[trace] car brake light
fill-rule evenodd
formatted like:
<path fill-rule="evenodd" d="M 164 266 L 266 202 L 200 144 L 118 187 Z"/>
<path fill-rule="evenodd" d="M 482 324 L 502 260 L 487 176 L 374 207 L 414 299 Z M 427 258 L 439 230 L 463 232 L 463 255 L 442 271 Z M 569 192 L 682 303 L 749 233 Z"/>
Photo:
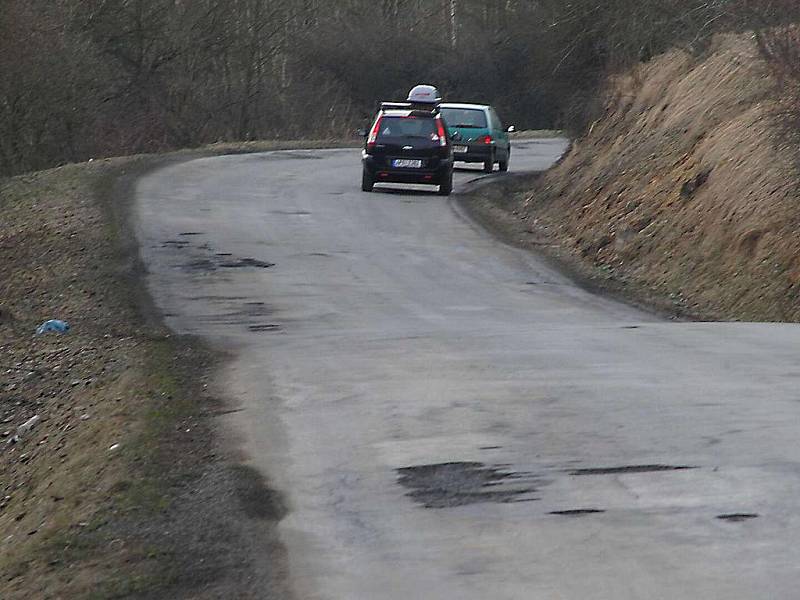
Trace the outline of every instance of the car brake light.
<path fill-rule="evenodd" d="M 441 119 L 437 117 L 435 120 L 436 122 L 440 145 L 443 147 L 447 145 L 447 134 L 443 123 Z"/>
<path fill-rule="evenodd" d="M 485 135 L 482 139 L 482 143 L 483 143 L 487 145 L 491 144 L 493 141 L 491 135 Z"/>
<path fill-rule="evenodd" d="M 367 150 L 373 150 L 376 144 L 377 138 L 380 128 L 382 117 L 378 117 L 373 126 L 369 134 L 367 141 Z"/>

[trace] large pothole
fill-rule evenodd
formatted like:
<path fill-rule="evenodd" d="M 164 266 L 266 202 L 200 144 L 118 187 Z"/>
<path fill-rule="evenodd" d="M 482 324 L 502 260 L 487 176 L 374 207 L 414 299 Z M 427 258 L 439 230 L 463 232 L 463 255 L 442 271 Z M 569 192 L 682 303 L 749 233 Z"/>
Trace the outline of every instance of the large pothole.
<path fill-rule="evenodd" d="M 498 466 L 488 466 L 478 462 L 450 462 L 446 463 L 413 466 L 396 469 L 399 475 L 398 482 L 410 490 L 406 495 L 427 508 L 445 508 L 486 502 L 507 503 L 539 499 L 529 496 L 537 490 L 533 485 L 534 479 L 528 475 L 516 473 Z"/>

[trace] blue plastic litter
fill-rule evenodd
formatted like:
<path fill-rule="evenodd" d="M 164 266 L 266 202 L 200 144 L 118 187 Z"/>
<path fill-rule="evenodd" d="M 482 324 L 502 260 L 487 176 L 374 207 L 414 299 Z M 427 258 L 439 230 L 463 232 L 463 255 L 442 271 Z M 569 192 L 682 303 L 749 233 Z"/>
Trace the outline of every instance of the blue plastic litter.
<path fill-rule="evenodd" d="M 70 330 L 70 326 L 67 322 L 59 320 L 48 320 L 40 325 L 36 330 L 36 334 L 39 335 L 50 332 L 65 333 Z"/>

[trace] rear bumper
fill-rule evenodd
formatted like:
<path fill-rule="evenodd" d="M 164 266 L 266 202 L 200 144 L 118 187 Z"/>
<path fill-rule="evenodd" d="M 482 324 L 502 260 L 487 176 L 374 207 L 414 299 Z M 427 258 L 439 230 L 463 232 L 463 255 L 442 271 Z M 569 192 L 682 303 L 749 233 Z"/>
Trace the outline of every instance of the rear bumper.
<path fill-rule="evenodd" d="M 438 185 L 448 179 L 453 167 L 453 161 L 449 159 L 441 159 L 436 169 L 429 169 L 387 168 L 385 163 L 381 164 L 369 155 L 363 155 L 362 160 L 363 166 L 371 175 L 376 183 L 416 183 Z"/>
<path fill-rule="evenodd" d="M 482 145 L 468 145 L 467 153 L 458 153 L 454 152 L 453 157 L 454 161 L 471 163 L 476 162 L 484 162 L 493 156 L 497 156 L 497 146 L 481 144 Z"/>

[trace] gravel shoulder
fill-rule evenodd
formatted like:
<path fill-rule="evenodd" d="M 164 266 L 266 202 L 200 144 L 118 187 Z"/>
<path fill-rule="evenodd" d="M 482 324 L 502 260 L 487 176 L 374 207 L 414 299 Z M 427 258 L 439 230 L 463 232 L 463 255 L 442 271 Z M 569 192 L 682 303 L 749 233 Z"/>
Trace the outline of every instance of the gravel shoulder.
<path fill-rule="evenodd" d="M 215 434 L 218 417 L 230 409 L 209 393 L 206 383 L 226 358 L 208 351 L 197 340 L 169 335 L 146 293 L 136 244 L 126 222 L 133 184 L 140 175 L 174 162 L 202 156 L 304 147 L 331 147 L 331 142 L 229 144 L 166 155 L 101 160 L 0 180 L 0 571 L 1 598 L 251 598 L 290 597 L 283 586 L 285 562 L 274 528 L 285 511 L 280 497 L 257 472 L 243 466 Z M 72 327 L 68 334 L 33 335 L 37 325 L 50 318 L 66 319 Z M 35 417 L 35 426 L 25 433 L 18 427 Z"/>

